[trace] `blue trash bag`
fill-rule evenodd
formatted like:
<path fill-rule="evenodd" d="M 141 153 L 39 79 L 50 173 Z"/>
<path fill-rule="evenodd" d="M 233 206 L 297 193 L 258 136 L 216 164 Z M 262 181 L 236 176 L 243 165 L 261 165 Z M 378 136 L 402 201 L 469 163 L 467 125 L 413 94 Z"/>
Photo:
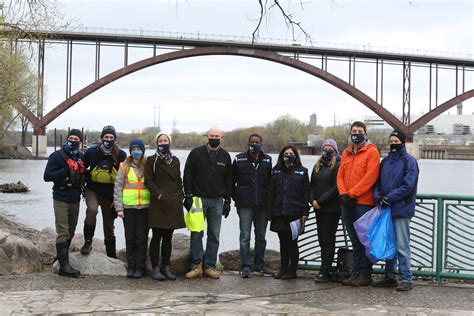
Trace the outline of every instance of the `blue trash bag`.
<path fill-rule="evenodd" d="M 367 257 L 372 263 L 376 263 L 378 261 L 374 258 L 373 258 L 369 251 L 370 245 L 369 237 L 369 233 L 373 226 L 381 215 L 383 211 L 381 207 L 377 205 L 377 206 L 368 211 L 363 215 L 356 221 L 355 221 L 353 225 L 356 232 L 361 243 L 365 248 L 365 253 Z"/>
<path fill-rule="evenodd" d="M 370 260 L 374 259 L 376 262 L 380 260 L 388 260 L 393 259 L 397 251 L 397 247 L 394 228 L 393 222 L 391 216 L 391 208 L 387 207 L 383 209 L 380 215 L 372 225 L 367 235 L 369 244 L 369 248 Z"/>

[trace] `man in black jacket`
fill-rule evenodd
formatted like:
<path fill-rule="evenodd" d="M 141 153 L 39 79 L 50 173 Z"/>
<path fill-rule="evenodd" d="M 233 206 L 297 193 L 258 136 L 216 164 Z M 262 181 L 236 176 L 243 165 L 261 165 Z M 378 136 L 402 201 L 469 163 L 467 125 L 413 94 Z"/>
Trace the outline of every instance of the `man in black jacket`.
<path fill-rule="evenodd" d="M 267 216 L 266 206 L 271 176 L 272 160 L 270 156 L 266 154 L 261 150 L 262 144 L 262 137 L 257 134 L 251 134 L 248 140 L 248 148 L 246 152 L 239 153 L 234 159 L 233 166 L 234 199 L 240 221 L 240 272 L 242 278 L 250 278 L 252 271 L 250 252 L 251 226 L 253 221 L 255 234 L 255 256 L 254 260 L 255 272 L 265 276 L 273 276 L 273 272 L 265 266 L 264 257 L 266 245 L 265 235 L 268 221 Z"/>
<path fill-rule="evenodd" d="M 55 215 L 55 220 L 57 237 L 56 241 L 57 257 L 60 264 L 59 275 L 71 277 L 76 277 L 80 275 L 80 271 L 73 268 L 69 265 L 69 247 L 74 234 L 78 219 L 80 197 L 83 185 L 85 168 L 82 159 L 83 157 L 79 150 L 82 139 L 82 133 L 77 129 L 71 129 L 68 135 L 66 143 L 63 148 L 55 152 L 50 155 L 44 173 L 44 181 L 53 182 L 53 204 Z"/>
<path fill-rule="evenodd" d="M 207 224 L 207 241 L 205 253 L 202 244 L 203 231 L 199 232 L 191 232 L 191 240 L 190 247 L 192 270 L 185 275 L 189 279 L 198 278 L 204 275 L 213 279 L 220 279 L 220 273 L 215 270 L 219 245 L 219 239 L 222 216 L 228 217 L 230 211 L 230 207 L 232 190 L 232 172 L 231 159 L 229 153 L 220 147 L 220 142 L 224 138 L 222 130 L 217 127 L 213 127 L 207 132 L 208 144 L 194 148 L 190 153 L 185 164 L 183 183 L 184 181 L 185 198 L 183 203 L 188 212 L 191 208 L 193 203 L 193 197 L 200 197 Z"/>

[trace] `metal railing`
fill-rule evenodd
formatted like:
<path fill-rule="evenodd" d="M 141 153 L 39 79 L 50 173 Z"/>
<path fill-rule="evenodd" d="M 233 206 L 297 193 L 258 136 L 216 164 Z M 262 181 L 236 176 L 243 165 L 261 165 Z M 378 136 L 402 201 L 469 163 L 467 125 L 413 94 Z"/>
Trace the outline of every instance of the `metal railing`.
<path fill-rule="evenodd" d="M 474 280 L 474 195 L 418 194 L 415 215 L 410 223 L 411 269 L 414 276 L 433 277 L 438 284 L 445 278 Z M 299 238 L 300 256 L 300 269 L 319 269 L 321 261 L 321 255 L 316 230 L 315 212 L 313 210 L 306 225 L 305 233 Z M 340 220 L 336 241 L 336 247 L 350 247 L 350 241 Z M 378 262 L 373 268 L 376 273 L 383 273 L 384 262 Z"/>

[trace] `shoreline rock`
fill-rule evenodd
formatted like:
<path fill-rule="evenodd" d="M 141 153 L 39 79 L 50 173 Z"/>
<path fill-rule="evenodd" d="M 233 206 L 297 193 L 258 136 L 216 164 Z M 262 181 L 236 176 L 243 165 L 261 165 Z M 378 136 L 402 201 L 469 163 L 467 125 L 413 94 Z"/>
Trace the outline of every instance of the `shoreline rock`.
<path fill-rule="evenodd" d="M 10 183 L 0 184 L 0 192 L 3 193 L 22 193 L 29 192 L 29 188 L 24 184 L 20 181 L 16 182 L 18 183 Z"/>
<path fill-rule="evenodd" d="M 35 157 L 27 148 L 23 146 L 11 145 L 0 145 L 0 159 L 35 159 Z"/>

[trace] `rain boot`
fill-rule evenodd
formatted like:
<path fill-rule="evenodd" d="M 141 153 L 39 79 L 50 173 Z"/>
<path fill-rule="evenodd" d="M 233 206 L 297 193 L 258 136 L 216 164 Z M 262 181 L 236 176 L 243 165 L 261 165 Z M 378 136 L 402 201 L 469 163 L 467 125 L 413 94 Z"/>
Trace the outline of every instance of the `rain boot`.
<path fill-rule="evenodd" d="M 58 275 L 62 276 L 73 277 L 77 277 L 80 275 L 80 271 L 77 270 L 71 267 L 69 263 L 69 256 L 68 258 L 69 252 L 67 242 L 56 243 L 57 255 L 57 256 L 60 266 L 58 273 Z"/>
<path fill-rule="evenodd" d="M 106 252 L 107 256 L 113 258 L 117 259 L 116 248 L 116 241 L 115 239 L 111 239 L 107 240 L 107 238 L 104 242 L 106 248 Z"/>
<path fill-rule="evenodd" d="M 91 252 L 92 248 L 92 243 L 95 230 L 95 224 L 93 225 L 87 225 L 85 222 L 84 225 L 84 231 L 83 229 L 84 235 L 84 239 L 85 241 L 83 246 L 81 249 L 81 254 L 86 255 L 87 255 Z"/>
<path fill-rule="evenodd" d="M 171 273 L 169 265 L 161 267 L 160 271 L 163 276 L 168 280 L 176 280 L 176 276 Z"/>

